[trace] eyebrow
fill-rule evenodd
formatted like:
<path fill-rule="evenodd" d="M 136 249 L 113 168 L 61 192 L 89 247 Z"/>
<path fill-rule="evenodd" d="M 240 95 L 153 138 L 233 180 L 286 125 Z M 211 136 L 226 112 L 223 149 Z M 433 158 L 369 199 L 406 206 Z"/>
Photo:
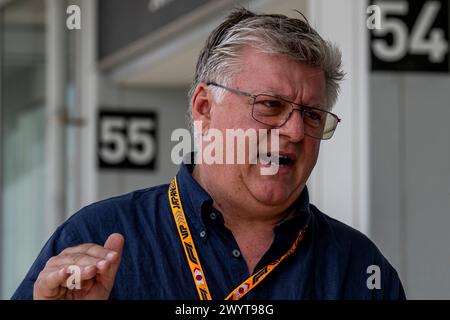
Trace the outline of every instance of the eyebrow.
<path fill-rule="evenodd" d="M 288 96 L 281 94 L 279 94 L 280 90 L 278 90 L 274 89 L 270 87 L 264 91 L 259 92 L 261 93 L 255 93 L 258 94 L 263 94 L 273 96 L 277 98 L 280 98 L 295 104 L 297 105 L 301 105 L 307 107 L 311 107 L 316 108 L 327 111 L 327 108 L 325 104 L 299 104 L 293 101 L 293 100 L 292 96 Z"/>
<path fill-rule="evenodd" d="M 257 93 L 258 94 L 264 94 L 269 95 L 280 98 L 290 101 L 292 101 L 292 95 L 290 96 L 285 95 L 278 93 L 282 90 L 278 90 L 270 87 L 268 88 L 266 88 L 263 92 L 262 90 Z"/>

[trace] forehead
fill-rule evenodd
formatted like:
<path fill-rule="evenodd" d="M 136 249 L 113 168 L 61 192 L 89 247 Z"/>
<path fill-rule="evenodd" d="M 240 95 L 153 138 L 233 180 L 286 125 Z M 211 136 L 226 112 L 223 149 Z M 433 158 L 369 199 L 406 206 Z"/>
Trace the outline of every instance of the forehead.
<path fill-rule="evenodd" d="M 279 55 L 263 53 L 252 47 L 244 47 L 241 52 L 241 64 L 233 80 L 233 85 L 239 89 L 250 91 L 254 93 L 262 93 L 275 94 L 296 101 L 300 99 L 303 104 L 311 103 L 321 105 L 326 105 L 326 84 L 324 72 L 318 67 L 297 61 L 285 55 Z"/>

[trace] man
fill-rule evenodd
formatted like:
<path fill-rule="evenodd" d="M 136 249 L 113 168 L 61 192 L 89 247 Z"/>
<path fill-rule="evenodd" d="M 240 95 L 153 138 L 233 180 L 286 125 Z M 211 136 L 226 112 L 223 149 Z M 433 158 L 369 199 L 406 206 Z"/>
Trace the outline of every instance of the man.
<path fill-rule="evenodd" d="M 199 57 L 194 83 L 190 92 L 190 119 L 200 123 L 201 131 L 236 129 L 278 129 L 279 150 L 268 150 L 279 154 L 277 172 L 270 175 L 262 175 L 260 170 L 270 164 L 250 163 L 249 153 L 244 164 L 198 163 L 194 165 L 183 164 L 172 184 L 145 189 L 90 205 L 74 215 L 58 229 L 46 244 L 13 298 L 18 299 L 292 299 L 404 299 L 404 292 L 396 272 L 369 239 L 357 231 L 325 215 L 309 202 L 306 182 L 317 160 L 321 139 L 330 139 L 340 119 L 329 111 L 337 98 L 340 81 L 343 75 L 339 50 L 321 38 L 305 21 L 278 15 L 258 15 L 244 9 L 235 10 L 210 36 Z M 80 289 L 68 289 L 69 266 L 78 266 L 80 271 Z"/>

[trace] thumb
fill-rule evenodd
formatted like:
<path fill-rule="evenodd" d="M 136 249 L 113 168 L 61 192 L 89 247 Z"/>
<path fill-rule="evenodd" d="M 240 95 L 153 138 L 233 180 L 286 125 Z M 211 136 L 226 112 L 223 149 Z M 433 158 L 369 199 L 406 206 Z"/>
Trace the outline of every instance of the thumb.
<path fill-rule="evenodd" d="M 115 277 L 120 265 L 122 253 L 125 241 L 123 236 L 118 233 L 112 233 L 107 239 L 104 244 L 104 248 L 115 252 L 116 253 L 112 258 L 108 259 L 110 262 L 110 267 L 105 270 L 107 272 L 101 272 L 99 280 L 102 281 L 105 288 L 110 291 L 112 288 L 114 283 Z"/>
<path fill-rule="evenodd" d="M 121 257 L 123 247 L 125 242 L 124 237 L 120 234 L 118 233 L 114 233 L 109 236 L 105 242 L 104 247 L 106 249 L 111 250 L 117 252 Z"/>

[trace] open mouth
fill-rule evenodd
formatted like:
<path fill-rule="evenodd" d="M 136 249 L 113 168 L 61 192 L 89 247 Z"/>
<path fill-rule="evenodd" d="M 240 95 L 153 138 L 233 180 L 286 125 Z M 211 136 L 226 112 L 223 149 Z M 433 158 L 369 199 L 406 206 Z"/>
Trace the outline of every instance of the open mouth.
<path fill-rule="evenodd" d="M 288 166 L 292 164 L 292 160 L 287 156 L 279 156 L 279 165 L 281 166 L 285 165 Z"/>
<path fill-rule="evenodd" d="M 291 154 L 284 153 L 280 153 L 278 156 L 278 160 L 277 162 L 279 166 L 291 166 L 294 164 L 295 160 L 295 155 Z M 261 158 L 259 158 L 260 162 L 264 165 L 270 166 L 272 163 L 272 157 L 271 153 L 269 153 L 264 157 L 265 161 Z"/>

